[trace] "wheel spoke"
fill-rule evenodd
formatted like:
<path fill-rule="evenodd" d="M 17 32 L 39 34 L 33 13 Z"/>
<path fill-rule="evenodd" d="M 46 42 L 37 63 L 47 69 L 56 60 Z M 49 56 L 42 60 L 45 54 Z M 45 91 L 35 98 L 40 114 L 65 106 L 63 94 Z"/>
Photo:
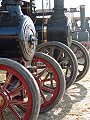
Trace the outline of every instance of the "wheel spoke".
<path fill-rule="evenodd" d="M 45 69 L 43 70 L 39 73 L 38 74 L 39 78 L 40 77 L 48 70 L 47 68 L 43 68 Z"/>
<path fill-rule="evenodd" d="M 49 53 L 50 56 L 54 57 L 54 53 L 55 47 L 51 47 Z"/>
<path fill-rule="evenodd" d="M 82 55 L 78 57 L 77 55 L 77 59 L 79 59 L 84 58 L 84 54 L 82 54 Z"/>
<path fill-rule="evenodd" d="M 69 63 L 66 61 L 70 61 L 68 57 L 69 56 L 65 57 L 65 55 L 59 63 L 60 64 L 65 63 Z"/>
<path fill-rule="evenodd" d="M 48 100 L 46 99 L 42 90 L 40 90 L 40 92 L 41 96 L 44 101 L 44 102 Z"/>
<path fill-rule="evenodd" d="M 0 111 L 0 120 L 6 120 L 4 113 L 4 111 Z"/>
<path fill-rule="evenodd" d="M 67 67 L 65 74 L 65 76 L 66 78 L 68 74 L 68 70 L 69 70 Z"/>
<path fill-rule="evenodd" d="M 62 53 L 63 55 L 63 50 L 60 50 L 59 54 L 56 60 L 59 61 L 61 57 Z"/>
<path fill-rule="evenodd" d="M 54 79 L 52 78 L 47 78 L 49 79 L 45 78 L 42 80 L 42 83 L 52 81 Z"/>
<path fill-rule="evenodd" d="M 52 56 L 53 58 L 54 54 L 55 47 L 51 46 L 48 48 L 48 47 L 44 49 L 46 50 L 42 52 L 47 53 L 48 53 L 48 55 Z"/>
<path fill-rule="evenodd" d="M 72 45 L 71 48 L 74 52 L 75 55 L 77 53 L 79 49 L 78 48 Z M 76 51 L 75 49 L 76 48 Z"/>
<path fill-rule="evenodd" d="M 11 91 L 9 93 L 10 96 L 16 96 L 16 95 L 20 94 L 21 90 L 25 89 L 23 87 L 23 85 L 21 85 L 19 86 L 16 88 L 15 88 Z"/>
<path fill-rule="evenodd" d="M 78 61 L 78 65 L 80 65 L 84 66 L 86 64 L 84 63 L 79 63 Z"/>
<path fill-rule="evenodd" d="M 48 76 L 49 78 L 50 73 L 47 73 L 47 74 L 44 79 L 45 80 L 47 81 Z"/>
<path fill-rule="evenodd" d="M 9 105 L 8 107 L 12 113 L 16 118 L 17 120 L 21 120 L 21 117 L 14 107 L 15 106 Z"/>
<path fill-rule="evenodd" d="M 51 51 L 46 48 L 44 48 L 39 51 L 49 54 L 49 51 Z"/>
<path fill-rule="evenodd" d="M 45 48 L 44 48 L 40 50 L 40 52 L 49 53 L 49 51 Z"/>
<path fill-rule="evenodd" d="M 78 69 L 79 74 L 83 72 Z"/>
<path fill-rule="evenodd" d="M 44 86 L 42 86 L 41 89 L 46 92 L 48 93 L 52 93 L 53 95 L 54 91 L 54 90 L 48 87 Z"/>
<path fill-rule="evenodd" d="M 18 105 L 24 105 L 26 103 L 24 101 L 20 100 L 11 100 L 10 99 L 9 104 Z"/>
<path fill-rule="evenodd" d="M 24 110 L 27 110 L 27 102 L 18 100 L 12 100 L 8 103 L 11 104 L 22 107 Z"/>
<path fill-rule="evenodd" d="M 13 75 L 12 75 L 10 72 L 6 78 L 6 80 L 3 86 L 4 91 L 5 90 L 9 84 L 11 80 Z"/>

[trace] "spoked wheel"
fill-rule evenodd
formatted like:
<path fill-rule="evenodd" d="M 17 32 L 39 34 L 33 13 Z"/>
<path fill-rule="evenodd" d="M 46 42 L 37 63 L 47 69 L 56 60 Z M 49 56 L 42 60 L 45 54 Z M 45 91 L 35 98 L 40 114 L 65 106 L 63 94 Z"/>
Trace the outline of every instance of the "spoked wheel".
<path fill-rule="evenodd" d="M 72 51 L 74 52 L 77 58 L 78 62 L 78 74 L 75 82 L 79 81 L 80 80 L 85 76 L 89 69 L 89 54 L 85 47 L 80 43 L 76 41 L 73 40 L 71 46 Z"/>
<path fill-rule="evenodd" d="M 49 110 L 50 110 L 55 107 L 62 98 L 65 91 L 66 83 L 62 70 L 62 69 L 59 64 L 58 64 L 56 60 L 54 60 L 51 56 L 47 55 L 44 53 L 36 52 L 34 57 L 32 61 L 32 66 L 34 66 L 34 70 L 31 70 L 39 86 L 41 97 L 41 106 L 40 113 L 43 113 L 48 111 Z"/>
<path fill-rule="evenodd" d="M 32 75 L 25 67 L 18 63 L 12 60 L 7 59 L 3 58 L 0 58 L 0 120 L 36 120 L 38 116 L 39 112 L 40 104 L 40 95 L 39 91 L 38 86 L 33 76 Z M 22 108 L 26 111 L 24 111 L 20 108 Z"/>
<path fill-rule="evenodd" d="M 37 51 L 40 51 L 50 55 L 51 56 L 60 64 L 63 70 L 65 76 L 66 84 L 66 89 L 70 87 L 72 84 L 73 83 L 74 83 L 77 76 L 77 72 L 78 68 L 77 61 L 76 57 L 71 49 L 67 46 L 59 42 L 55 41 L 53 42 L 51 42 L 43 43 L 37 46 Z"/>

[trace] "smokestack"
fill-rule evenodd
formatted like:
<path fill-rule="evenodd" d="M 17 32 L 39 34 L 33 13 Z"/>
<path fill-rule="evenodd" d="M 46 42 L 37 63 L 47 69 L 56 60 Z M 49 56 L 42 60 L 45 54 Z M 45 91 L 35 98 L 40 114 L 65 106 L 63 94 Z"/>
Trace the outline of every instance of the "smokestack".
<path fill-rule="evenodd" d="M 61 14 L 57 14 L 61 16 L 64 15 L 64 0 L 54 0 L 54 9 L 55 13 L 57 11 Z"/>
<path fill-rule="evenodd" d="M 84 31 L 85 31 L 85 5 L 81 5 L 80 8 L 80 13 L 81 25 L 81 30 Z"/>
<path fill-rule="evenodd" d="M 47 40 L 50 41 L 57 41 L 65 44 L 69 46 L 70 44 L 69 40 L 68 39 L 68 35 L 69 31 L 67 30 L 69 30 L 67 25 L 68 23 L 67 17 L 65 16 L 64 11 L 65 11 L 64 4 L 64 0 L 54 0 L 54 11 L 51 17 L 49 18 L 47 26 Z"/>
<path fill-rule="evenodd" d="M 63 8 L 64 8 L 64 0 L 54 0 L 54 8 L 58 9 Z"/>

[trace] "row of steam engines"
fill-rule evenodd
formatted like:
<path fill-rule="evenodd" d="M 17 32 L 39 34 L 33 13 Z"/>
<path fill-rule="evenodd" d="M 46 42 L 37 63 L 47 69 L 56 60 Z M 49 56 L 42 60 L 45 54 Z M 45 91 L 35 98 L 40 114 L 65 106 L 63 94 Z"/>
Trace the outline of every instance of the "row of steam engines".
<path fill-rule="evenodd" d="M 69 27 L 68 26 L 68 20 L 66 16 L 65 15 L 66 8 L 65 10 L 64 5 L 64 0 L 54 0 L 54 8 L 52 9 L 44 9 L 45 4 L 44 0 L 40 1 L 42 2 L 42 7 L 40 11 L 36 9 L 35 0 L 31 0 L 29 3 L 28 0 L 23 0 L 24 4 L 22 7 L 22 12 L 23 10 L 24 14 L 27 14 L 33 19 L 37 33 L 38 41 L 39 39 L 39 44 L 47 40 L 48 41 L 57 41 L 63 43 L 67 45 L 70 45 L 71 40 Z M 29 5 L 30 7 L 30 9 L 29 10 L 25 9 L 26 3 L 28 7 Z M 50 5 L 50 0 L 49 3 Z"/>
<path fill-rule="evenodd" d="M 47 54 L 44 53 L 39 51 L 40 52 L 35 52 L 37 43 L 36 33 L 35 28 L 36 27 L 38 38 L 42 36 L 43 31 L 42 30 L 38 31 L 38 25 L 34 27 L 33 20 L 35 23 L 36 16 L 33 12 L 32 8 L 35 8 L 31 2 L 24 1 L 20 0 L 2 0 L 0 10 L 0 120 L 37 120 L 39 113 L 39 112 L 44 113 L 50 110 L 56 106 L 62 98 L 64 94 L 66 87 L 66 82 L 63 73 L 62 69 L 55 59 Z M 50 36 L 54 37 L 53 34 L 56 34 L 55 40 L 59 41 L 59 31 L 62 31 L 62 38 L 63 42 L 67 44 L 67 40 L 65 35 L 66 35 L 67 30 L 66 29 L 66 24 L 67 22 L 65 16 L 64 17 L 60 19 L 60 17 L 58 20 L 58 15 L 52 15 L 55 16 L 55 20 L 51 19 L 49 23 L 49 21 L 47 29 L 48 29 L 48 39 L 51 41 Z M 64 18 L 65 20 L 65 25 L 61 26 L 61 29 L 57 28 L 53 23 L 57 25 L 58 25 L 61 19 L 62 22 Z M 62 7 L 62 11 L 60 14 L 64 13 L 64 11 Z M 38 19 L 38 22 L 40 22 L 40 19 Z M 41 27 L 43 25 L 40 25 L 40 29 Z M 28 3 L 29 6 L 27 6 Z M 30 7 L 31 4 L 32 7 Z M 32 17 L 33 21 L 31 19 Z M 56 8 L 58 7 L 57 5 Z M 37 21 L 35 24 L 36 25 Z"/>
<path fill-rule="evenodd" d="M 80 80 L 85 76 L 89 69 L 89 56 L 87 51 L 84 46 L 78 42 L 72 39 L 68 23 L 68 19 L 65 15 L 64 0 L 54 0 L 54 9 L 46 11 L 43 9 L 44 7 L 43 0 L 42 0 L 42 11 L 36 11 L 35 0 L 2 0 L 0 10 L 0 120 L 37 120 L 39 113 L 43 113 L 47 112 L 55 107 L 62 99 L 66 89 L 67 89 L 74 83 Z M 37 43 L 37 37 L 38 39 L 38 46 Z"/>

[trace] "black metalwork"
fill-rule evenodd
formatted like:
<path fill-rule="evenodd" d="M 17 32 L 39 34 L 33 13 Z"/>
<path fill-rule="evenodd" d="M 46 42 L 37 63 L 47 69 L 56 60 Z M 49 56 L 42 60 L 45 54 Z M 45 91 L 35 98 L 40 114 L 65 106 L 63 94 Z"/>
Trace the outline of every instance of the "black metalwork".
<path fill-rule="evenodd" d="M 36 34 L 33 22 L 32 21 L 29 16 L 23 15 L 21 8 L 22 2 L 22 0 L 2 0 L 0 12 L 0 57 L 15 58 L 24 58 L 26 60 L 31 60 L 33 56 L 35 51 L 36 41 L 35 34 L 36 36 Z"/>
<path fill-rule="evenodd" d="M 48 21 L 47 30 L 47 37 L 48 41 L 56 41 L 61 42 L 67 45 L 68 45 L 68 40 L 67 35 L 68 37 L 68 32 L 67 19 L 64 13 L 65 9 L 64 8 L 64 0 L 54 0 L 54 12 L 51 17 Z"/>
<path fill-rule="evenodd" d="M 31 2 L 35 0 L 31 0 L 30 3 L 30 11 L 31 17 L 34 21 L 35 22 L 35 26 L 38 36 L 37 36 L 39 40 L 39 44 L 42 43 L 43 40 L 45 40 L 43 36 L 45 32 L 44 31 L 44 26 L 46 29 L 46 37 L 47 35 L 46 40 L 49 41 L 57 41 L 65 44 L 69 46 L 71 41 L 70 34 L 69 36 L 70 31 L 68 25 L 68 20 L 66 16 L 65 15 L 65 11 L 66 9 L 64 7 L 64 0 L 54 0 L 54 8 L 55 9 L 51 10 L 50 9 L 45 11 L 43 7 L 43 5 L 42 6 L 42 10 L 37 12 L 35 9 L 35 4 L 31 4 L 33 3 Z M 47 16 L 50 15 L 52 16 L 48 18 Z M 34 9 L 33 13 L 32 10 L 32 9 Z M 40 16 L 41 16 L 41 18 L 37 17 Z M 28 1 L 27 4 L 29 4 Z M 43 2 L 41 3 L 43 4 Z"/>

